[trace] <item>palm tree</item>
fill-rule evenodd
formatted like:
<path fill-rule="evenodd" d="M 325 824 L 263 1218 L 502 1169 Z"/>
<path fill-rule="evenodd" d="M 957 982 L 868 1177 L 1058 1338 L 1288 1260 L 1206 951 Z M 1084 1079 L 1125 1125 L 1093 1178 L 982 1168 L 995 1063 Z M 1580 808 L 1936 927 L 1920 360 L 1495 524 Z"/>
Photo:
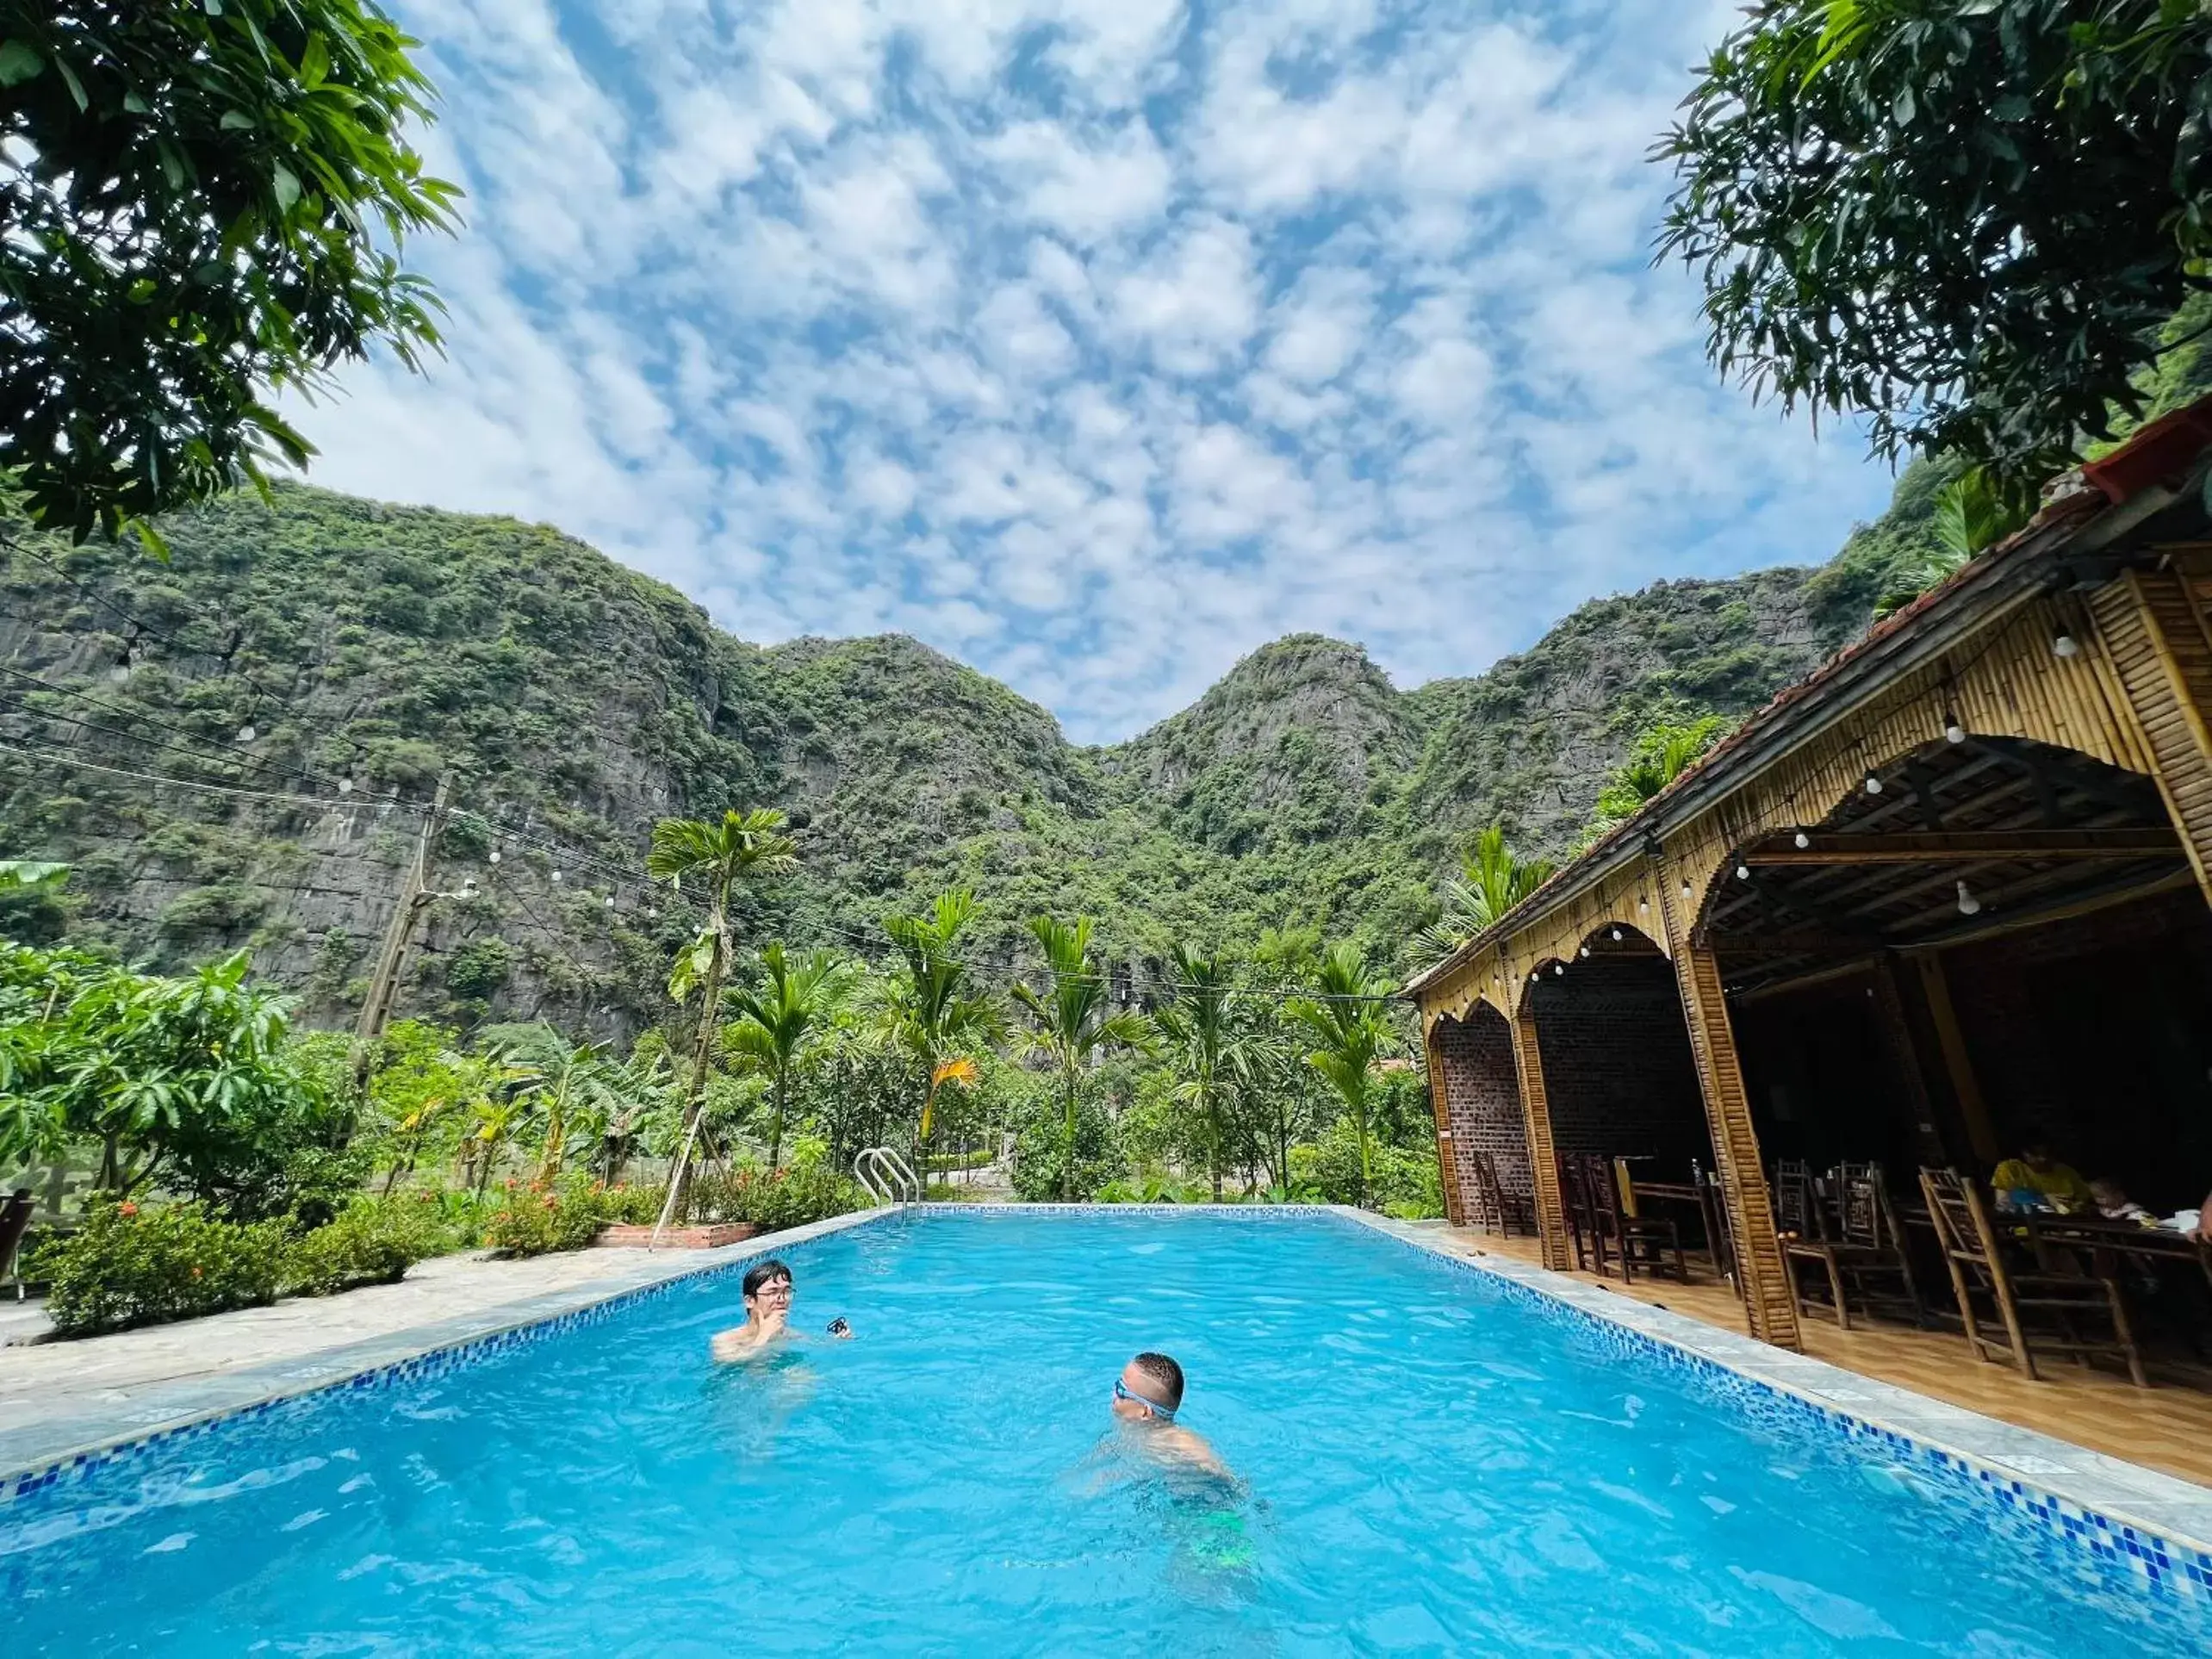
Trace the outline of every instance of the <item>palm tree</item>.
<path fill-rule="evenodd" d="M 1012 994 L 1033 1021 L 1033 1043 L 1051 1055 L 1061 1074 L 1064 1093 L 1066 1161 L 1063 1171 L 1063 1200 L 1073 1200 L 1080 1078 L 1093 1056 L 1109 1047 L 1146 1047 L 1151 1041 L 1151 1022 L 1139 1013 L 1109 1009 L 1106 979 L 1090 956 L 1091 919 L 1079 916 L 1072 926 L 1046 914 L 1032 917 L 1028 927 L 1042 948 L 1053 984 L 1044 993 L 1026 985 L 1015 985 Z"/>
<path fill-rule="evenodd" d="M 1196 1107 L 1205 1127 L 1214 1202 L 1222 1201 L 1223 1153 L 1227 1139 L 1226 1109 L 1238 1085 L 1249 1080 L 1255 1058 L 1252 1034 L 1233 1022 L 1229 997 L 1231 988 L 1226 966 L 1217 956 L 1204 955 L 1179 942 L 1170 954 L 1176 981 L 1174 1001 L 1156 1016 L 1156 1023 L 1171 1047 L 1175 1068 L 1181 1075 L 1175 1089 L 1176 1098 Z"/>
<path fill-rule="evenodd" d="M 686 1090 L 683 1139 L 656 1234 L 676 1209 L 699 1125 L 718 1025 L 721 995 L 733 948 L 728 910 L 732 892 L 739 881 L 787 873 L 797 867 L 797 842 L 783 832 L 786 821 L 781 811 L 763 808 L 743 813 L 729 810 L 718 822 L 668 818 L 656 824 L 647 861 L 648 874 L 680 892 L 687 879 L 704 887 L 708 918 L 699 934 L 679 958 L 670 980 L 670 993 L 680 1003 L 695 985 L 703 989 L 702 1007 Z"/>
<path fill-rule="evenodd" d="M 883 1006 L 885 1030 L 916 1063 L 923 1084 L 915 1146 L 916 1166 L 926 1184 L 926 1159 L 937 1092 L 946 1081 L 973 1081 L 972 1051 L 996 1041 L 1001 1028 L 999 1012 L 988 996 L 975 989 L 967 969 L 953 954 L 954 943 L 976 914 L 971 891 L 956 888 L 939 896 L 923 916 L 892 915 L 883 923 L 903 961 L 885 991 Z"/>
<path fill-rule="evenodd" d="M 1333 947 L 1320 960 L 1314 994 L 1290 1001 L 1285 1007 L 1289 1016 L 1304 1027 L 1317 1046 L 1308 1056 L 1308 1064 L 1334 1088 L 1354 1118 L 1360 1146 L 1362 1205 L 1370 1198 L 1371 1163 L 1367 1108 L 1369 1087 L 1374 1065 L 1392 1032 L 1384 1005 L 1395 989 L 1387 980 L 1369 979 L 1363 953 L 1348 941 Z"/>
<path fill-rule="evenodd" d="M 767 1160 L 772 1172 L 779 1166 L 791 1073 L 799 1053 L 817 1039 L 850 991 L 850 966 L 831 952 L 820 949 L 791 960 L 780 942 L 770 942 L 761 953 L 764 979 L 759 986 L 737 989 L 727 1001 L 736 1017 L 724 1031 L 724 1042 L 771 1080 L 773 1105 Z"/>
<path fill-rule="evenodd" d="M 1545 860 L 1519 860 L 1508 847 L 1502 825 L 1494 824 L 1479 833 L 1463 854 L 1462 876 L 1445 882 L 1441 894 L 1442 915 L 1415 938 L 1415 954 L 1422 960 L 1440 960 L 1488 929 L 1539 888 L 1553 874 L 1554 866 Z"/>

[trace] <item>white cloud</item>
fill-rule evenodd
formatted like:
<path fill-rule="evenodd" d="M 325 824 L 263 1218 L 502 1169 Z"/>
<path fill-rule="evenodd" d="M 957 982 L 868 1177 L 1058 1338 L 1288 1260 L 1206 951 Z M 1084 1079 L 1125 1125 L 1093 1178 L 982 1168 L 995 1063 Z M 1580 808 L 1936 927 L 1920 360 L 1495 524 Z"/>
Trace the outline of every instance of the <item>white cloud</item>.
<path fill-rule="evenodd" d="M 1402 682 L 1477 669 L 1591 594 L 1670 575 L 1823 556 L 1887 488 L 1848 439 L 1824 444 L 1718 383 L 1703 360 L 1693 285 L 1646 262 L 1665 181 L 1643 155 L 1733 2 L 1623 9 L 1588 0 L 1264 0 L 1196 11 L 1179 0 L 396 0 L 445 94 L 431 156 L 469 190 L 466 237 L 412 250 L 449 301 L 450 359 L 419 379 L 379 361 L 301 418 L 324 451 L 313 475 L 335 488 L 555 522 L 692 593 L 746 637 L 907 629 L 1047 702 L 1078 737 L 1116 737 L 1170 711 L 1265 638 L 1304 627 L 1363 637 Z"/>

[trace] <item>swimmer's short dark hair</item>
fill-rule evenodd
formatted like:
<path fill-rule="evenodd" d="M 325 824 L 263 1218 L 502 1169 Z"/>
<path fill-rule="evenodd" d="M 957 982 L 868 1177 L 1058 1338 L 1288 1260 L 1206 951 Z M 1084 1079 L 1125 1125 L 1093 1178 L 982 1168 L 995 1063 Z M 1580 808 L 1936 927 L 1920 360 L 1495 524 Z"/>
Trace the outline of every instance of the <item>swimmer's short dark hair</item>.
<path fill-rule="evenodd" d="M 792 1282 L 793 1276 L 786 1264 L 776 1258 L 769 1258 L 755 1264 L 746 1272 L 742 1282 L 743 1296 L 748 1299 L 754 1298 L 764 1286 L 776 1279 Z"/>
<path fill-rule="evenodd" d="M 1156 1383 L 1160 1390 L 1159 1403 L 1171 1411 L 1179 1408 L 1185 1389 L 1184 1371 L 1177 1361 L 1165 1354 L 1146 1351 L 1136 1355 L 1131 1363 Z"/>

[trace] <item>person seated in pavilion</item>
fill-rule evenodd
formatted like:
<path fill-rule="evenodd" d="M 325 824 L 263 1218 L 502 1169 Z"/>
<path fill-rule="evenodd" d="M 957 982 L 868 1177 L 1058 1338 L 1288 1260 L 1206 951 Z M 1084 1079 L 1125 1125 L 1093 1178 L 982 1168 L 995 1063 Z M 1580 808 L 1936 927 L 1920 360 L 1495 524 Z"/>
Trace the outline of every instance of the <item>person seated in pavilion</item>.
<path fill-rule="evenodd" d="M 2054 1211 L 2060 1213 L 2085 1212 L 2095 1209 L 2095 1199 L 2088 1182 L 2073 1168 L 2058 1160 L 2047 1143 L 2039 1141 L 2025 1146 L 2019 1156 L 2001 1162 L 1992 1174 L 1991 1184 L 1998 1209 L 2010 1212 Z"/>
<path fill-rule="evenodd" d="M 2159 1225 L 2159 1220 L 2145 1207 L 2129 1198 L 2122 1183 L 2114 1177 L 2105 1177 L 2091 1180 L 2090 1187 L 2097 1213 L 2104 1219 L 2113 1221 L 2132 1221 L 2147 1227 Z"/>

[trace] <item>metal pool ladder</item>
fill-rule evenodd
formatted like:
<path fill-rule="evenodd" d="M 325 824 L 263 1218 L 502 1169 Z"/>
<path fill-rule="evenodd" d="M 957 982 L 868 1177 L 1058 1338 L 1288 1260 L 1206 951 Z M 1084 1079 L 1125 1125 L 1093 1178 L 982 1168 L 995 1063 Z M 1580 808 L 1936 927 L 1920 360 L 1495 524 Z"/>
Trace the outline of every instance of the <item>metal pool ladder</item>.
<path fill-rule="evenodd" d="M 918 1201 L 924 1196 L 922 1184 L 904 1156 L 890 1146 L 876 1146 L 863 1151 L 854 1160 L 854 1177 L 879 1206 Z"/>

